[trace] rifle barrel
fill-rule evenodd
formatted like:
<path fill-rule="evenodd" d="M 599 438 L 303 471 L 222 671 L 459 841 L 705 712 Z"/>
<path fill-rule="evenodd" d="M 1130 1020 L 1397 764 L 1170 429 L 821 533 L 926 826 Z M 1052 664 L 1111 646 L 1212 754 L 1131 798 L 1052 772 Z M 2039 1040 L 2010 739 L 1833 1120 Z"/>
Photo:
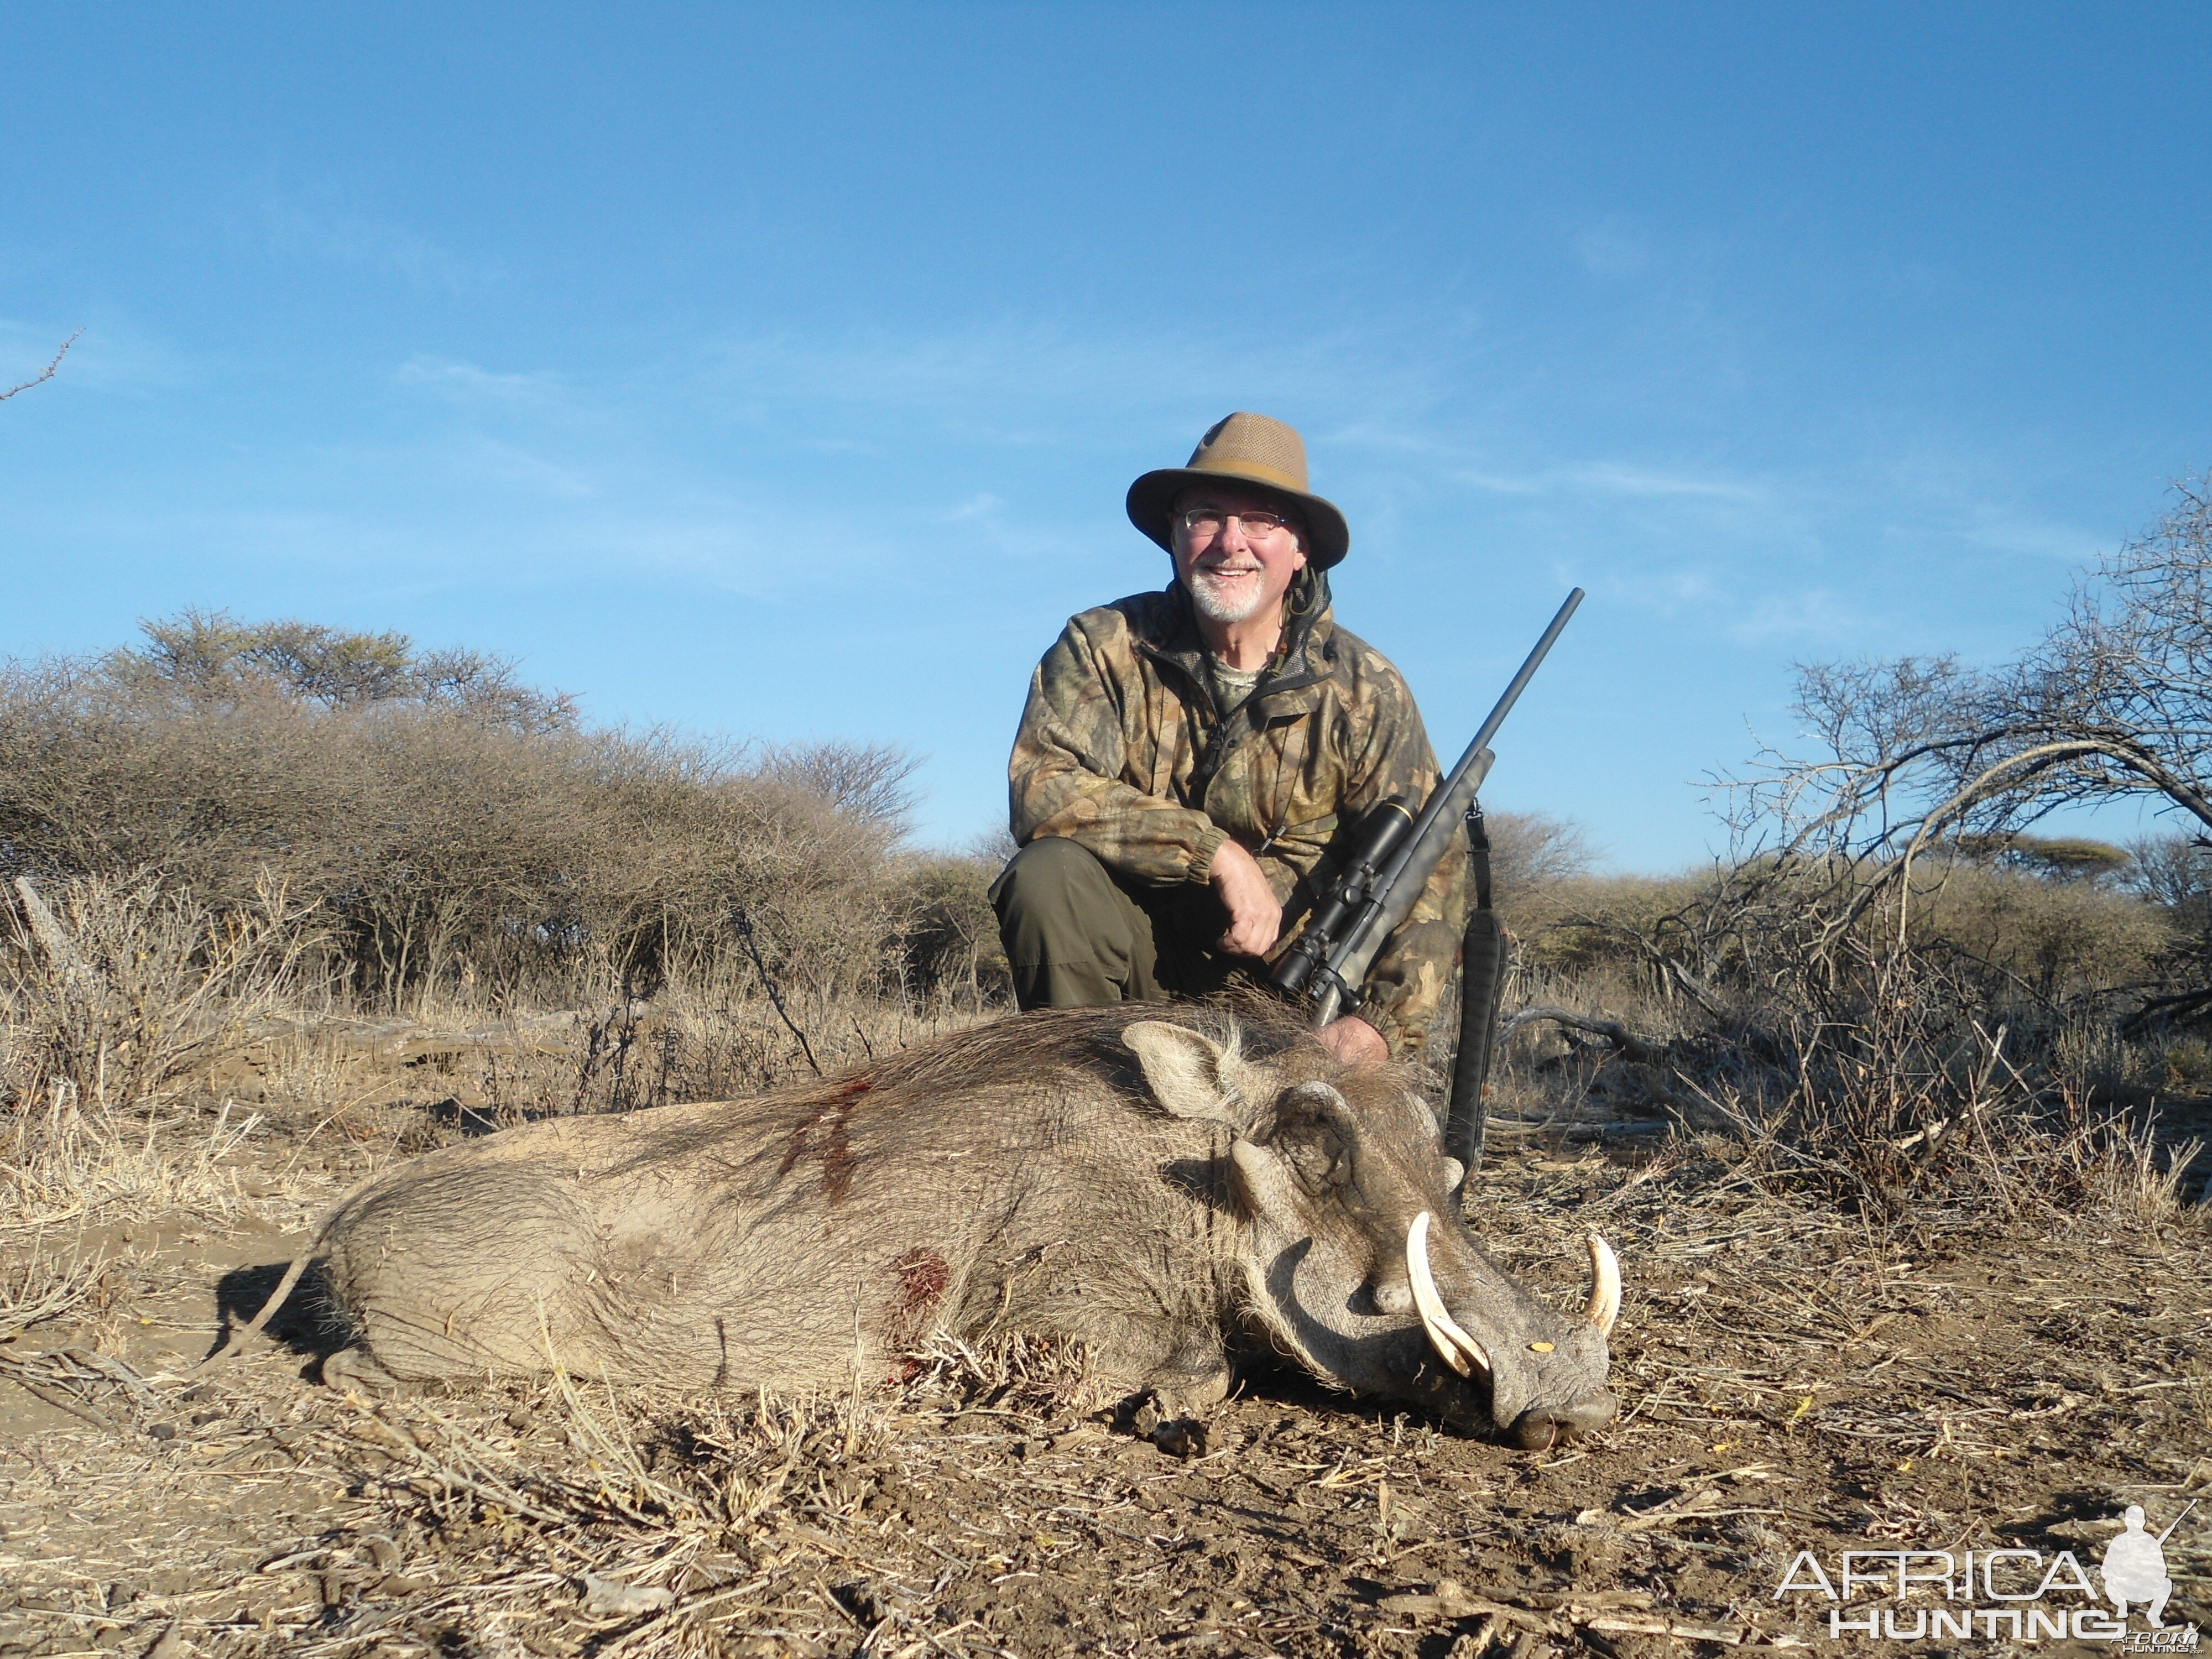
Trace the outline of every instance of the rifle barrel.
<path fill-rule="evenodd" d="M 1583 599 L 1586 591 L 1578 586 L 1571 592 L 1449 775 L 1440 781 L 1407 839 L 1403 849 L 1392 862 L 1379 886 L 1389 888 L 1403 871 L 1407 860 L 1448 803 L 1457 784 L 1499 729 Z"/>
<path fill-rule="evenodd" d="M 1402 921 L 1419 895 L 1401 890 L 1413 860 L 1423 860 L 1424 878 L 1455 826 L 1442 820 L 1446 811 L 1461 811 L 1481 781 L 1491 758 L 1486 746 L 1507 717 L 1584 597 L 1584 590 L 1577 586 L 1567 597 L 1450 772 L 1442 778 L 1424 805 L 1401 845 L 1370 885 L 1368 901 L 1326 955 L 1328 972 L 1340 986 L 1359 983 L 1385 935 Z"/>

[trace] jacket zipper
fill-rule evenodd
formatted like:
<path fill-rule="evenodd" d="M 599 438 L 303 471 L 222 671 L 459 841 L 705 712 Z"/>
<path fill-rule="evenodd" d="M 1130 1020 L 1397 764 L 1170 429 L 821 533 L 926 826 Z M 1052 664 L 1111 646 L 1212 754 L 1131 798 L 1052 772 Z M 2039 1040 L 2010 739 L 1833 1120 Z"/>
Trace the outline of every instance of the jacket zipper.
<path fill-rule="evenodd" d="M 1182 662 L 1147 641 L 1139 641 L 1137 647 L 1157 662 L 1174 670 L 1204 697 L 1206 708 L 1215 716 L 1216 722 L 1194 769 L 1197 805 L 1201 811 L 1212 783 L 1234 749 L 1229 734 L 1231 724 L 1260 698 L 1319 684 L 1328 676 L 1309 670 L 1303 674 L 1267 682 L 1227 716 L 1221 716 L 1211 687 Z M 1287 829 L 1286 809 L 1278 808 L 1278 825 L 1268 832 L 1254 855 L 1266 852 Z M 1265 730 L 1264 723 L 1254 716 L 1244 720 L 1245 735 L 1256 736 Z"/>

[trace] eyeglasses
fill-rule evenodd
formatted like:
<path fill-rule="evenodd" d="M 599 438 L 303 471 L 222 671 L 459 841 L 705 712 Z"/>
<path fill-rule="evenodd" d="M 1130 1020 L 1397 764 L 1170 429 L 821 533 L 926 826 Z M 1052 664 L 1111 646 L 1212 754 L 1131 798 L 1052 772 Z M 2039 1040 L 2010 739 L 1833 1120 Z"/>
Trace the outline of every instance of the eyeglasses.
<path fill-rule="evenodd" d="M 1231 518 L 1240 523 L 1247 538 L 1264 537 L 1281 529 L 1296 532 L 1299 527 L 1297 521 L 1279 514 L 1264 511 L 1249 511 L 1225 514 L 1218 508 L 1202 507 L 1185 509 L 1176 514 L 1176 522 L 1185 532 L 1200 540 L 1208 540 L 1221 532 Z"/>

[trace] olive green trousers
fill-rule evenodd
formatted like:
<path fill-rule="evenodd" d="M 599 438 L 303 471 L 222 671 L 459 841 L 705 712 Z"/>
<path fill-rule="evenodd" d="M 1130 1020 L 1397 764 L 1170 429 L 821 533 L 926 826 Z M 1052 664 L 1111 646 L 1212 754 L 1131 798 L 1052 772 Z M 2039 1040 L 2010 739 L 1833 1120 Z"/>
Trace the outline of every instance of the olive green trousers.
<path fill-rule="evenodd" d="M 1119 879 L 1089 851 L 1066 837 L 1042 836 L 1021 850 L 990 888 L 1020 1009 L 1083 1006 L 1212 994 L 1241 976 L 1249 964 L 1210 948 L 1228 927 L 1228 914 L 1211 888 L 1188 883 L 1170 889 L 1146 888 Z"/>

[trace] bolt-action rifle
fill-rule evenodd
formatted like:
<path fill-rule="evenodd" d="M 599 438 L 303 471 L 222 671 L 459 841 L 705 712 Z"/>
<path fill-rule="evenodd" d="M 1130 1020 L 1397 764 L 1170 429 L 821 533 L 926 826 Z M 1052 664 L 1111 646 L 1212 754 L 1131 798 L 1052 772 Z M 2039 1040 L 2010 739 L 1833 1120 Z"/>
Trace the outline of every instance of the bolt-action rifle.
<path fill-rule="evenodd" d="M 2166 1528 L 2156 1536 L 2156 1540 L 2161 1547 L 2179 1525 L 2180 1522 L 2191 1510 L 2197 1506 L 2197 1500 L 2191 1500 Z"/>
<path fill-rule="evenodd" d="M 1480 1155 L 1483 1118 L 1480 1096 L 1504 954 L 1502 933 L 1489 908 L 1487 846 L 1475 797 L 1495 758 L 1488 746 L 1585 595 L 1578 586 L 1570 593 L 1459 759 L 1423 804 L 1395 798 L 1376 805 L 1360 821 L 1340 872 L 1318 902 L 1304 932 L 1270 975 L 1278 990 L 1310 1002 L 1316 1029 L 1357 1006 L 1368 970 L 1384 941 L 1407 917 L 1464 815 L 1476 860 L 1477 908 L 1470 916 L 1466 942 L 1462 1041 L 1446 1140 L 1446 1151 L 1470 1168 Z"/>

